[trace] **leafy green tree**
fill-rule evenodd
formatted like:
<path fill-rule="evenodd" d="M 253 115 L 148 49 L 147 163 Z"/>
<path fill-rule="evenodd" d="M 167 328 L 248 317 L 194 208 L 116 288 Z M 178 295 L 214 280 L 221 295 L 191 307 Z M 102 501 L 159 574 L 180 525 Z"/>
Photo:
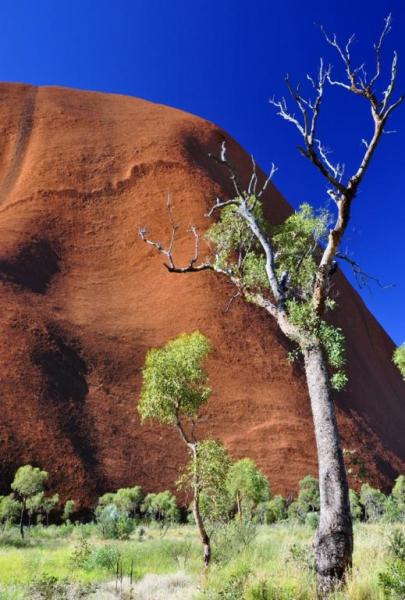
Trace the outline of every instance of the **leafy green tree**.
<path fill-rule="evenodd" d="M 97 517 L 100 512 L 107 506 L 114 504 L 115 506 L 115 497 L 116 497 L 115 493 L 109 492 L 106 493 L 99 497 L 95 512 Z"/>
<path fill-rule="evenodd" d="M 404 343 L 395 350 L 393 357 L 393 361 L 400 371 L 404 379 L 405 379 L 405 343 Z"/>
<path fill-rule="evenodd" d="M 207 439 L 202 441 L 197 444 L 197 455 L 196 464 L 192 457 L 177 483 L 180 488 L 193 491 L 195 479 L 195 469 L 197 473 L 197 479 L 198 491 L 200 498 L 200 509 L 204 520 L 213 522 L 226 520 L 228 516 L 230 508 L 230 499 L 225 485 L 228 472 L 231 464 L 231 460 L 227 451 L 223 444 L 219 441 Z"/>
<path fill-rule="evenodd" d="M 244 458 L 234 463 L 229 470 L 226 481 L 226 485 L 228 492 L 235 503 L 237 508 L 238 515 L 241 516 L 246 513 L 250 518 L 256 506 L 261 502 L 266 502 L 270 497 L 270 490 L 268 481 L 264 474 L 259 470 L 254 461 L 248 458 Z"/>
<path fill-rule="evenodd" d="M 318 479 L 308 475 L 301 480 L 299 485 L 298 504 L 302 513 L 306 514 L 310 512 L 318 512 L 320 509 L 320 500 L 319 483 Z"/>
<path fill-rule="evenodd" d="M 344 78 L 336 81 L 330 68 L 321 61 L 316 77 L 307 76 L 311 92 L 309 98 L 304 96 L 299 86 L 294 86 L 287 76 L 286 83 L 295 109 L 290 109 L 285 98 L 271 101 L 280 117 L 295 126 L 302 138 L 300 153 L 311 162 L 327 183 L 328 203 L 332 202 L 334 212 L 333 221 L 329 225 L 329 217 L 305 205 L 277 229 L 265 221 L 262 201 L 264 192 L 275 170 L 274 165 L 269 177 L 262 186 L 253 160 L 253 170 L 248 185 L 244 184 L 228 157 L 225 141 L 219 157 L 213 157 L 229 176 L 233 187 L 232 193 L 226 199 L 218 199 L 208 213 L 209 218 L 218 210 L 220 220 L 207 232 L 213 248 L 212 256 L 201 262 L 199 256 L 199 233 L 192 227 L 195 244 L 194 254 L 184 266 L 175 265 L 173 247 L 178 226 L 173 221 L 170 205 L 171 241 L 168 247 L 148 237 L 144 227 L 139 232 L 141 239 L 165 256 L 168 272 L 183 273 L 213 271 L 230 280 L 241 297 L 265 311 L 275 322 L 282 333 L 294 344 L 303 361 L 311 404 L 317 448 L 321 494 L 320 517 L 317 539 L 316 560 L 318 590 L 319 596 L 326 596 L 340 585 L 352 563 L 353 535 L 347 478 L 331 388 L 342 389 L 346 383 L 343 331 L 329 323 L 327 313 L 335 304 L 330 292 L 338 260 L 346 260 L 353 266 L 356 276 L 362 280 L 366 277 L 358 265 L 339 249 L 350 223 L 352 207 L 392 113 L 404 101 L 405 95 L 393 100 L 397 70 L 397 56 L 395 52 L 386 88 L 380 85 L 382 44 L 391 28 L 390 15 L 375 46 L 375 64 L 371 69 L 355 68 L 351 53 L 351 37 L 346 44 L 339 43 L 336 36 L 324 33 L 326 41 L 342 62 Z M 333 162 L 326 145 L 320 140 L 319 121 L 325 88 L 339 88 L 368 106 L 373 133 L 364 141 L 364 153 L 351 173 L 346 173 L 341 162 Z"/>
<path fill-rule="evenodd" d="M 19 468 L 16 473 L 13 481 L 11 487 L 20 503 L 20 532 L 23 539 L 24 537 L 24 516 L 26 509 L 27 500 L 39 493 L 43 491 L 44 484 L 48 477 L 48 473 L 30 465 L 26 465 Z"/>
<path fill-rule="evenodd" d="M 129 518 L 127 514 L 120 511 L 115 504 L 108 504 L 103 506 L 98 506 L 97 515 L 97 526 L 103 537 L 107 539 L 127 539 L 134 529 L 134 520 Z"/>
<path fill-rule="evenodd" d="M 360 501 L 364 508 L 365 513 L 365 517 L 367 521 L 376 521 L 380 519 L 383 515 L 385 510 L 385 506 L 387 498 L 381 491 L 373 487 L 368 484 L 362 484 L 360 492 Z"/>
<path fill-rule="evenodd" d="M 45 497 L 42 504 L 44 513 L 45 513 L 47 527 L 49 524 L 49 518 L 52 511 L 56 508 L 59 503 L 59 495 L 57 494 L 52 495 L 54 496 L 49 497 Z"/>
<path fill-rule="evenodd" d="M 117 507 L 121 511 L 127 514 L 130 518 L 134 518 L 139 510 L 145 495 L 141 487 L 139 486 L 135 486 L 130 488 L 119 488 L 114 496 L 113 502 Z"/>
<path fill-rule="evenodd" d="M 72 515 L 75 512 L 76 508 L 76 504 L 73 499 L 68 499 L 65 503 L 62 514 L 62 519 L 65 523 L 69 523 Z"/>
<path fill-rule="evenodd" d="M 203 363 L 211 348 L 210 343 L 204 335 L 197 331 L 190 334 L 183 334 L 167 343 L 164 347 L 148 350 L 143 371 L 143 384 L 138 409 L 142 422 L 148 419 L 176 427 L 183 441 L 187 447 L 194 465 L 193 474 L 193 498 L 192 502 L 194 518 L 203 547 L 204 562 L 207 567 L 211 556 L 211 549 L 210 540 L 200 512 L 200 494 L 198 472 L 197 440 L 195 436 L 195 429 L 200 408 L 206 403 L 212 390 L 207 386 L 208 377 L 203 368 Z"/>
<path fill-rule="evenodd" d="M 10 523 L 13 523 L 17 518 L 20 513 L 20 504 L 14 498 L 12 494 L 7 496 L 0 496 L 0 523 L 3 524 L 4 528 Z"/>
<path fill-rule="evenodd" d="M 172 523 L 179 520 L 179 511 L 175 496 L 169 491 L 162 491 L 164 492 L 146 494 L 143 504 L 143 511 L 156 521 L 160 522 L 162 525 Z"/>
<path fill-rule="evenodd" d="M 40 514 L 44 507 L 44 501 L 45 497 L 43 491 L 42 491 L 32 496 L 27 499 L 26 506 L 28 517 L 28 525 L 29 529 L 33 521 L 34 516 L 37 516 L 37 520 Z"/>

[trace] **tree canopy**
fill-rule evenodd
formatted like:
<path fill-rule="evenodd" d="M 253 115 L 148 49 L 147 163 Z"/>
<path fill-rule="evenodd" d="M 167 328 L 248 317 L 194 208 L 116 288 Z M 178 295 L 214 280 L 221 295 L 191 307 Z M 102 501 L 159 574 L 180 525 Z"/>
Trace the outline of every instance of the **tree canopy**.
<path fill-rule="evenodd" d="M 150 349 L 147 354 L 143 371 L 143 385 L 138 408 L 142 421 L 153 419 L 162 423 L 176 425 L 180 415 L 195 417 L 199 409 L 209 398 L 211 391 L 207 385 L 208 377 L 203 368 L 203 362 L 212 348 L 210 343 L 202 333 L 196 331 L 190 334 L 185 333 L 170 341 L 161 348 Z"/>

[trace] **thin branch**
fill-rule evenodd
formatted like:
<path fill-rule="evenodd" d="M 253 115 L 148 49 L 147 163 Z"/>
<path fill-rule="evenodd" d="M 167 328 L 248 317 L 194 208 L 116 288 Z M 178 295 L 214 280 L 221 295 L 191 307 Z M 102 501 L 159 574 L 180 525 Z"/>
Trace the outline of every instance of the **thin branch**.
<path fill-rule="evenodd" d="M 232 182 L 237 196 L 241 196 L 243 188 L 240 183 L 239 179 L 235 170 L 228 160 L 227 155 L 227 151 L 226 142 L 224 139 L 221 146 L 221 153 L 219 158 L 212 154 L 209 154 L 210 157 L 218 163 L 224 165 L 228 170 L 230 174 L 230 178 Z"/>
<path fill-rule="evenodd" d="M 234 293 L 228 301 L 225 306 L 223 312 L 225 314 L 229 311 L 233 303 L 238 297 L 242 296 L 242 294 L 240 290 L 236 290 L 238 291 Z"/>
<path fill-rule="evenodd" d="M 355 278 L 358 285 L 360 289 L 365 288 L 369 288 L 369 280 L 375 282 L 379 287 L 383 289 L 388 289 L 396 286 L 393 284 L 382 284 L 380 280 L 376 277 L 365 272 L 356 261 L 352 259 L 346 254 L 340 252 L 336 252 L 336 257 L 348 263 L 351 267 Z"/>
<path fill-rule="evenodd" d="M 180 226 L 174 223 L 170 202 L 168 200 L 167 205 L 167 209 L 169 217 L 169 222 L 171 226 L 171 235 L 168 247 L 166 248 L 159 242 L 151 239 L 147 237 L 147 232 L 145 228 L 139 228 L 139 237 L 146 243 L 155 248 L 158 252 L 166 257 L 168 263 L 164 263 L 169 272 L 182 273 L 195 272 L 199 272 L 203 270 L 213 269 L 213 265 L 208 262 L 203 262 L 198 265 L 199 256 L 200 236 L 195 226 L 191 226 L 190 230 L 194 237 L 194 252 L 189 262 L 186 266 L 180 267 L 176 266 L 173 257 L 173 249 L 177 231 Z"/>

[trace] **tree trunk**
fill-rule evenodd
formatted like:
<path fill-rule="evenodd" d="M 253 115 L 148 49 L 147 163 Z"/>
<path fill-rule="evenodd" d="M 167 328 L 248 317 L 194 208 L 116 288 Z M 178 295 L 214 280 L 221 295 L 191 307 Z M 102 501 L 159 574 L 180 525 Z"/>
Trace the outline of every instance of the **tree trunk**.
<path fill-rule="evenodd" d="M 210 539 L 205 529 L 199 508 L 199 500 L 198 493 L 195 493 L 193 500 L 193 513 L 203 547 L 203 558 L 206 569 L 208 567 L 211 559 L 211 548 Z"/>
<path fill-rule="evenodd" d="M 241 502 L 239 493 L 238 491 L 236 495 L 237 505 L 237 511 L 240 518 L 242 517 L 242 513 Z"/>
<path fill-rule="evenodd" d="M 20 533 L 22 538 L 24 539 L 24 530 L 23 521 L 25 509 L 25 503 L 23 500 L 22 505 L 20 517 Z"/>
<path fill-rule="evenodd" d="M 316 565 L 318 592 L 319 598 L 324 598 L 344 582 L 346 570 L 352 566 L 353 536 L 348 487 L 341 444 L 325 360 L 320 345 L 313 345 L 304 350 L 305 369 L 313 417 L 318 457 L 320 497 L 320 520 L 316 538 Z"/>

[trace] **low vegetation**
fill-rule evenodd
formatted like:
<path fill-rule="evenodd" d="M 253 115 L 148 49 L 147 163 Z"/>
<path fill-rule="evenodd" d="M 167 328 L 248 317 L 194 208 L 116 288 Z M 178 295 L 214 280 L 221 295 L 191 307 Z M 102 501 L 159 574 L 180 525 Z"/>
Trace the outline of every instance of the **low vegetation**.
<path fill-rule="evenodd" d="M 146 494 L 138 485 L 102 495 L 94 509 L 92 522 L 82 523 L 75 519 L 75 504 L 72 499 L 61 505 L 56 495 L 47 495 L 44 487 L 48 474 L 28 465 L 18 470 L 12 486 L 13 492 L 0 498 L 0 600 L 16 599 L 121 598 L 183 600 L 300 600 L 316 598 L 316 584 L 313 541 L 319 513 L 319 486 L 315 477 L 307 476 L 302 480 L 295 501 L 272 494 L 267 480 L 250 458 L 233 462 L 226 456 L 226 474 L 214 460 L 205 463 L 214 467 L 214 475 L 202 471 L 205 483 L 223 481 L 221 489 L 207 488 L 201 495 L 201 510 L 211 539 L 212 555 L 209 569 L 203 569 L 198 533 L 193 522 L 193 512 L 177 505 L 175 496 L 169 491 Z M 332 598 L 363 600 L 403 599 L 405 595 L 405 476 L 399 476 L 389 496 L 365 483 L 357 491 L 350 491 L 356 542 L 353 567 L 344 591 L 336 592 Z M 219 458 L 217 449 L 205 444 L 207 457 Z M 25 533 L 22 537 L 20 529 L 22 511 Z M 47 526 L 47 506 L 49 517 L 56 522 Z M 221 477 L 215 478 L 219 468 Z"/>

